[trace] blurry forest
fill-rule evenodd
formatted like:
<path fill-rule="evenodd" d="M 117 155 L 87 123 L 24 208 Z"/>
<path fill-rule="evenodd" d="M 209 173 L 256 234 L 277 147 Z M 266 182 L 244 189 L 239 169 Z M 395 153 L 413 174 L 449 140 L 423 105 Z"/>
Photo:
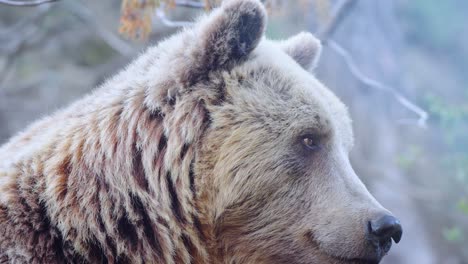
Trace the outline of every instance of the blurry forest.
<path fill-rule="evenodd" d="M 403 240 L 391 250 L 384 263 L 468 264 L 468 86 L 468 2 L 460 0 L 433 1 L 417 0 L 357 0 L 339 12 L 338 7 L 348 1 L 320 0 L 268 0 L 270 13 L 267 37 L 274 39 L 282 39 L 301 31 L 316 32 L 325 45 L 322 59 L 316 71 L 317 76 L 348 105 L 354 122 L 356 145 L 352 153 L 352 162 L 357 172 L 380 202 L 395 213 L 402 221 L 404 228 Z M 90 91 L 127 64 L 147 47 L 178 30 L 180 25 L 186 25 L 205 10 L 204 4 L 216 5 L 217 1 L 145 1 L 153 4 L 152 9 L 137 9 L 139 16 L 131 13 L 135 0 L 100 0 L 63 0 L 25 8 L 0 4 L 0 144 L 38 118 L 53 112 Z"/>

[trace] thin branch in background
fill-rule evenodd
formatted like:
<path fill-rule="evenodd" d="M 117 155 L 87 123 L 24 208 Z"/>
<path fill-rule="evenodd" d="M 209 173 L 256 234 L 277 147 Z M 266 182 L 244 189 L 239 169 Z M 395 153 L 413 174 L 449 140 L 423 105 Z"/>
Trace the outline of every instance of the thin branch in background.
<path fill-rule="evenodd" d="M 399 123 L 410 124 L 416 123 L 418 126 L 425 127 L 428 117 L 428 113 L 405 97 L 397 91 L 386 85 L 367 76 L 361 71 L 348 51 L 336 42 L 330 39 L 336 29 L 343 19 L 350 11 L 352 7 L 356 4 L 357 0 L 341 0 L 336 6 L 333 11 L 327 24 L 322 27 L 318 30 L 318 35 L 323 44 L 329 46 L 330 48 L 344 59 L 346 64 L 355 78 L 364 84 L 372 88 L 384 91 L 392 95 L 401 105 L 418 115 L 418 119 L 416 120 L 408 119 L 400 120 Z"/>
<path fill-rule="evenodd" d="M 399 103 L 411 111 L 417 114 L 418 118 L 416 122 L 418 126 L 425 127 L 428 116 L 427 112 L 409 100 L 400 93 L 399 92 L 384 84 L 368 77 L 361 71 L 352 58 L 350 52 L 349 52 L 337 43 L 330 38 L 328 41 L 328 46 L 344 59 L 346 64 L 355 78 L 364 84 L 370 87 L 384 91 L 388 93 L 394 97 Z M 410 123 L 408 118 L 405 120 L 401 120 L 405 123 Z"/>
<path fill-rule="evenodd" d="M 195 8 L 201 8 L 201 9 L 205 8 L 205 4 L 201 2 L 197 1 L 185 0 L 179 0 L 175 1 L 176 6 L 186 7 Z"/>
<path fill-rule="evenodd" d="M 3 4 L 13 6 L 35 6 L 47 3 L 50 3 L 58 1 L 59 0 L 41 0 L 27 1 L 23 1 L 5 0 L 0 0 L 0 4 Z"/>
<path fill-rule="evenodd" d="M 332 36 L 335 31 L 337 27 L 354 6 L 357 2 L 357 0 L 341 0 L 334 8 L 331 15 L 329 16 L 328 23 L 321 27 L 318 32 L 317 35 L 321 41 L 325 44 L 330 36 Z"/>
<path fill-rule="evenodd" d="M 166 16 L 165 7 L 164 3 L 162 3 L 161 6 L 156 9 L 156 15 L 165 26 L 172 27 L 184 27 L 193 25 L 193 22 L 187 21 L 174 21 L 170 19 Z M 185 0 L 179 0 L 174 2 L 176 6 L 187 7 L 201 9 L 207 8 L 206 7 L 205 3 L 200 2 L 196 1 Z"/>
<path fill-rule="evenodd" d="M 161 7 L 157 8 L 156 10 L 156 14 L 157 16 L 164 25 L 170 27 L 184 27 L 189 26 L 193 24 L 193 22 L 185 21 L 173 21 L 168 18 L 167 17 L 164 11 L 164 8 L 162 4 Z"/>

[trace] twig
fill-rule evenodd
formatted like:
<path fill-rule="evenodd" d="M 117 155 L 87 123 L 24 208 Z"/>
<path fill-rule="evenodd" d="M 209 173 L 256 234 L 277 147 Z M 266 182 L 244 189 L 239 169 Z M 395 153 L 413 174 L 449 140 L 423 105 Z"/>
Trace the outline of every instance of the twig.
<path fill-rule="evenodd" d="M 411 111 L 417 114 L 419 117 L 416 121 L 419 126 L 425 127 L 428 116 L 427 112 L 409 100 L 397 91 L 386 85 L 382 83 L 370 78 L 364 74 L 362 72 L 355 63 L 350 54 L 350 53 L 337 43 L 330 38 L 328 41 L 328 46 L 338 54 L 344 59 L 346 64 L 352 73 L 359 81 L 368 86 L 377 89 L 382 90 L 392 95 L 398 102 Z M 402 123 L 408 123 L 409 119 L 405 119 Z"/>
<path fill-rule="evenodd" d="M 156 14 L 163 24 L 169 27 L 184 27 L 193 25 L 193 22 L 185 21 L 173 21 L 167 18 L 163 9 L 163 6 L 160 7 L 156 9 Z"/>
<path fill-rule="evenodd" d="M 59 0 L 42 0 L 24 1 L 5 0 L 0 0 L 0 4 L 3 4 L 13 6 L 35 6 L 47 3 L 55 2 Z"/>
<path fill-rule="evenodd" d="M 155 12 L 157 17 L 158 17 L 165 26 L 172 27 L 184 27 L 193 25 L 194 23 L 190 21 L 174 21 L 167 18 L 165 11 L 165 4 L 161 2 L 161 5 L 157 8 Z M 200 9 L 205 7 L 205 4 L 201 2 L 195 1 L 185 0 L 180 0 L 175 2 L 176 5 L 179 6 L 195 8 L 200 8 Z"/>
<path fill-rule="evenodd" d="M 318 32 L 318 35 L 323 44 L 328 46 L 344 59 L 346 64 L 354 77 L 367 86 L 384 91 L 390 94 L 402 105 L 419 116 L 415 123 L 419 126 L 425 127 L 428 116 L 427 112 L 412 102 L 397 91 L 388 86 L 369 77 L 362 73 L 362 72 L 356 64 L 348 51 L 331 39 L 331 37 L 339 24 L 342 22 L 344 17 L 346 16 L 357 1 L 358 0 L 343 0 L 338 3 L 331 16 L 327 24 L 322 27 Z M 398 123 L 407 124 L 414 123 L 414 120 L 410 119 L 403 119 Z"/>
<path fill-rule="evenodd" d="M 333 10 L 329 20 L 327 21 L 328 23 L 324 26 L 320 28 L 317 34 L 317 35 L 321 41 L 325 44 L 330 36 L 333 35 L 333 34 L 337 27 L 343 20 L 346 15 L 350 13 L 349 11 L 350 11 L 357 1 L 355 0 L 341 0 L 336 6 Z"/>
<path fill-rule="evenodd" d="M 194 8 L 205 8 L 205 4 L 201 2 L 197 1 L 185 0 L 179 0 L 174 3 L 178 6 Z"/>

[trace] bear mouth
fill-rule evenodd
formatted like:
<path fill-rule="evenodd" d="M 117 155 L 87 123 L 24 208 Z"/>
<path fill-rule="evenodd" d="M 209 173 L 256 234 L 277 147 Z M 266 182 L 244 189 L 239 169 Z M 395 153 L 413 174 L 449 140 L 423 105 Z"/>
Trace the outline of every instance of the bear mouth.
<path fill-rule="evenodd" d="M 359 258 L 345 259 L 341 259 L 337 258 L 344 263 L 349 264 L 378 264 L 381 262 L 378 260 L 361 259 Z"/>
<path fill-rule="evenodd" d="M 325 251 L 321 250 L 321 252 L 329 257 L 338 261 L 338 263 L 349 264 L 378 264 L 380 263 L 382 258 L 378 259 L 379 260 L 375 259 L 357 258 L 346 258 L 340 257 L 330 254 Z"/>
<path fill-rule="evenodd" d="M 358 258 L 360 257 L 354 258 L 347 258 L 334 255 L 320 247 L 320 245 L 316 240 L 312 232 L 308 231 L 306 236 L 311 244 L 312 244 L 314 248 L 326 256 L 336 261 L 336 263 L 351 264 L 379 264 L 381 261 L 382 257 L 378 259 L 374 259 Z"/>
<path fill-rule="evenodd" d="M 348 258 L 338 257 L 330 254 L 321 250 L 322 253 L 325 254 L 331 258 L 336 260 L 338 263 L 349 264 L 378 264 L 380 263 L 382 258 L 378 259 L 374 259 L 358 258 Z"/>

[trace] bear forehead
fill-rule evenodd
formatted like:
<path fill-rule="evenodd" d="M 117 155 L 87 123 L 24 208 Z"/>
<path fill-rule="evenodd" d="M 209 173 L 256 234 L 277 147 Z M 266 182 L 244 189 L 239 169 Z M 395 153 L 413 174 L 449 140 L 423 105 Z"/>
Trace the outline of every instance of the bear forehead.
<path fill-rule="evenodd" d="M 309 128 L 318 133 L 333 133 L 345 145 L 350 148 L 353 143 L 353 138 L 351 122 L 347 108 L 339 99 L 312 74 L 297 64 L 294 60 L 281 50 L 277 43 L 264 39 L 246 62 L 233 70 L 234 74 L 227 79 L 227 96 L 233 104 L 239 105 L 239 111 L 252 113 L 251 117 L 257 117 L 258 121 L 262 122 L 271 127 L 275 127 L 281 131 L 286 126 L 299 130 L 307 131 Z"/>

